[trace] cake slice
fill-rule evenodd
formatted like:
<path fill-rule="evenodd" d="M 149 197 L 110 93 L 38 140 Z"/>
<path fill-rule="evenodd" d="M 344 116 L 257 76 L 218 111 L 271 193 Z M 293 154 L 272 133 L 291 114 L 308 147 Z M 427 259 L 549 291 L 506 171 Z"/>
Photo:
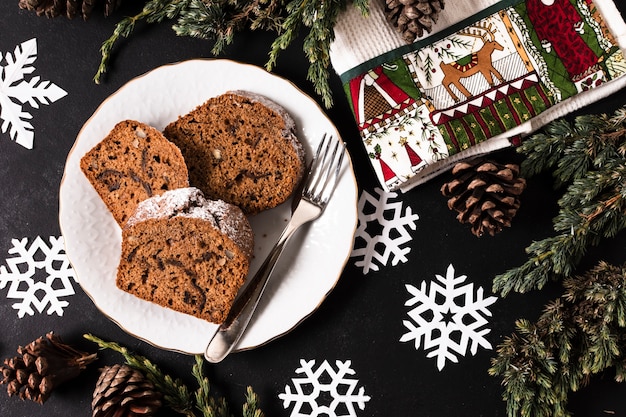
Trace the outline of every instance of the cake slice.
<path fill-rule="evenodd" d="M 253 214 L 276 206 L 287 200 L 297 186 L 303 175 L 305 164 L 303 145 L 297 140 L 295 122 L 285 109 L 263 96 L 243 91 L 227 93 L 210 99 L 165 128 L 164 135 L 180 148 L 188 166 L 190 185 L 200 189 L 210 198 L 223 200 L 238 206 L 247 214 Z"/>
<path fill-rule="evenodd" d="M 117 124 L 103 140 L 82 157 L 80 164 L 81 169 L 96 190 L 119 225 L 123 226 L 134 211 L 140 201 L 176 188 L 188 187 L 189 183 L 187 168 L 181 152 L 174 144 L 167 140 L 159 130 L 140 122 L 132 120 L 125 120 Z"/>
<path fill-rule="evenodd" d="M 253 232 L 247 219 L 239 208 L 223 201 L 207 200 L 199 189 L 183 188 L 166 192 L 160 196 L 156 196 L 139 203 L 136 211 L 122 230 L 122 251 L 116 282 L 119 288 L 144 300 L 215 323 L 224 321 L 238 291 L 246 279 L 253 250 Z"/>

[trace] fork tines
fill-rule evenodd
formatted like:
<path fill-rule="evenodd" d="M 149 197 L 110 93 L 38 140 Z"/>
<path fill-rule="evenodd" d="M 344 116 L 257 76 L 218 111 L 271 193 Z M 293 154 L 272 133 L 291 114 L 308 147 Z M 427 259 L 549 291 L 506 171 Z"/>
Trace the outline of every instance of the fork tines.
<path fill-rule="evenodd" d="M 340 172 L 345 152 L 345 144 L 332 135 L 324 134 L 318 146 L 317 150 L 310 167 L 308 179 L 304 187 L 303 195 L 311 201 L 317 204 L 326 204 L 332 193 Z M 327 187 L 328 183 L 332 186 Z"/>

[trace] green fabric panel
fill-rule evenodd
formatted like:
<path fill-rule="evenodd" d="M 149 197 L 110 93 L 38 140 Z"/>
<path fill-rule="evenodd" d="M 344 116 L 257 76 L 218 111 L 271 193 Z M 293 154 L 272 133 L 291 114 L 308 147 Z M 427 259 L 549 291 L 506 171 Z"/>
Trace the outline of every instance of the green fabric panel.
<path fill-rule="evenodd" d="M 529 108 L 528 108 L 526 103 L 522 100 L 522 93 L 516 92 L 509 96 L 510 101 L 513 108 L 516 113 L 518 118 L 522 123 L 526 121 L 531 119 L 532 115 Z"/>
<path fill-rule="evenodd" d="M 390 80 L 411 97 L 417 100 L 417 99 L 421 98 L 421 93 L 415 83 L 408 67 L 403 58 L 399 58 L 388 65 L 382 64 L 383 71 L 390 79 Z M 398 68 L 394 70 L 388 67 L 395 66 Z"/>
<path fill-rule="evenodd" d="M 484 108 L 479 111 L 481 117 L 490 130 L 490 136 L 494 136 L 503 132 L 498 121 L 491 112 L 489 108 Z"/>
<path fill-rule="evenodd" d="M 493 104 L 499 116 L 501 121 L 504 125 L 506 130 L 511 129 L 517 126 L 517 124 L 505 100 L 506 99 L 501 99 Z"/>
<path fill-rule="evenodd" d="M 489 132 L 484 132 L 483 128 L 479 123 L 475 115 L 470 113 L 463 118 L 472 131 L 474 135 L 476 143 L 482 142 L 488 138 L 485 134 Z"/>
<path fill-rule="evenodd" d="M 356 120 L 356 115 L 354 112 L 354 107 L 353 98 L 350 89 L 349 82 L 343 83 L 343 87 L 344 93 L 347 99 L 352 114 L 355 120 Z"/>
<path fill-rule="evenodd" d="M 452 120 L 447 123 L 451 128 L 460 149 L 460 150 L 464 150 L 472 146 L 467 133 L 466 129 L 463 125 L 459 120 Z"/>
<path fill-rule="evenodd" d="M 539 39 L 535 31 L 531 29 L 534 27 L 527 16 L 526 5 L 525 3 L 521 3 L 513 7 L 523 19 L 525 24 L 530 30 L 529 35 L 531 40 L 545 61 L 548 67 L 548 76 L 561 92 L 562 100 L 564 100 L 578 93 L 574 84 L 570 79 L 566 69 L 556 54 L 553 49 L 549 54 L 542 46 Z"/>
<path fill-rule="evenodd" d="M 458 152 L 456 148 L 453 144 L 451 139 L 445 126 L 441 125 L 442 126 L 438 126 L 439 133 L 440 133 L 446 145 L 449 156 L 453 155 Z"/>
<path fill-rule="evenodd" d="M 528 101 L 531 105 L 536 114 L 538 114 L 548 109 L 553 103 L 547 104 L 545 103 L 540 93 L 539 88 L 543 89 L 543 95 L 548 96 L 548 98 L 551 98 L 542 86 L 538 86 L 540 87 L 534 86 L 525 90 L 523 93 Z"/>
<path fill-rule="evenodd" d="M 595 55 L 599 57 L 603 55 L 605 51 L 603 49 L 600 45 L 597 39 L 596 34 L 591 26 L 587 24 L 587 22 L 585 18 L 577 6 L 577 0 L 569 0 L 575 7 L 579 12 L 584 23 L 584 33 L 580 35 L 589 46 Z"/>
<path fill-rule="evenodd" d="M 474 54 L 470 54 L 457 60 L 456 63 L 461 66 L 467 65 L 468 64 L 472 61 L 473 55 Z"/>

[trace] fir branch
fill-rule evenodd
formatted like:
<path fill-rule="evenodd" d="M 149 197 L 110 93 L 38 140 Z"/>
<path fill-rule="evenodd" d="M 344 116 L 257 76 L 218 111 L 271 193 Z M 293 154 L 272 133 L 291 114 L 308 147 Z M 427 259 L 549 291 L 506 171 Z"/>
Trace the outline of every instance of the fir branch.
<path fill-rule="evenodd" d="M 497 355 L 491 362 L 490 375 L 502 378 L 504 389 L 502 396 L 507 404 L 507 417 L 569 417 L 567 402 L 569 393 L 580 389 L 588 384 L 592 376 L 615 366 L 615 380 L 620 383 L 624 378 L 626 359 L 623 353 L 626 346 L 626 264 L 619 267 L 602 262 L 582 276 L 567 278 L 563 283 L 565 291 L 562 297 L 549 303 L 536 324 L 523 319 L 516 321 L 516 331 L 497 348 Z"/>
<path fill-rule="evenodd" d="M 147 377 L 164 396 L 164 401 L 167 406 L 178 413 L 190 416 L 194 416 L 193 409 L 193 405 L 189 391 L 180 379 L 174 379 L 169 375 L 165 374 L 153 363 L 149 359 L 131 352 L 126 348 L 114 342 L 107 342 L 90 334 L 85 334 L 84 338 L 97 344 L 101 350 L 109 349 L 119 353 L 124 357 L 128 365 L 144 373 Z"/>
<path fill-rule="evenodd" d="M 105 41 L 100 48 L 101 54 L 101 61 L 97 71 L 93 79 L 96 84 L 100 84 L 102 76 L 106 73 L 115 44 L 122 38 L 128 38 L 132 33 L 138 21 L 144 20 L 148 23 L 157 23 L 166 19 L 174 19 L 180 12 L 188 7 L 191 0 L 150 0 L 144 6 L 141 12 L 134 16 L 127 17 L 123 19 L 116 25 L 112 36 Z"/>
<path fill-rule="evenodd" d="M 519 151 L 528 157 L 522 162 L 522 172 L 526 177 L 552 168 L 556 187 L 568 184 L 559 202 L 559 212 L 553 221 L 553 229 L 558 235 L 534 242 L 526 249 L 529 257 L 525 264 L 494 277 L 493 290 L 505 296 L 511 291 L 524 292 L 542 288 L 549 280 L 571 276 L 589 247 L 598 245 L 603 239 L 611 238 L 626 228 L 626 134 L 626 110 L 620 109 L 611 117 L 604 115 L 587 115 L 577 117 L 572 125 L 563 119 L 551 123 L 544 132 L 533 136 L 522 144 Z"/>
<path fill-rule="evenodd" d="M 244 14 L 253 14 L 255 17 L 251 20 L 250 27 L 251 30 L 255 30 L 259 29 L 276 31 L 278 32 L 284 20 L 283 11 L 284 0 L 255 0 L 244 10 Z"/>
<path fill-rule="evenodd" d="M 555 187 L 559 188 L 578 178 L 582 178 L 586 172 L 596 167 L 601 167 L 606 160 L 614 159 L 625 156 L 626 139 L 626 107 L 617 110 L 613 116 L 609 118 L 606 114 L 577 116 L 572 124 L 565 119 L 557 120 L 547 125 L 543 132 L 534 135 L 524 141 L 518 149 L 520 153 L 525 154 L 526 158 L 522 163 L 522 176 L 529 177 L 550 169 L 554 169 Z"/>
<path fill-rule="evenodd" d="M 199 387 L 195 394 L 197 407 L 202 413 L 203 417 L 231 417 L 228 405 L 224 398 L 217 399 L 210 395 L 210 384 L 208 378 L 204 377 L 203 370 L 204 362 L 201 355 L 195 355 L 195 363 L 192 369 L 192 374 L 195 377 Z M 259 407 L 259 401 L 258 397 L 249 385 L 246 391 L 246 402 L 242 405 L 242 417 L 264 417 L 264 414 Z"/>
<path fill-rule="evenodd" d="M 246 0 L 242 1 L 230 0 L 217 0 L 211 1 L 191 0 L 188 6 L 180 11 L 177 23 L 173 25 L 173 29 L 178 36 L 188 36 L 215 41 L 211 52 L 215 55 L 222 53 L 225 47 L 233 42 L 235 34 L 248 27 L 252 30 L 262 29 L 279 32 L 283 19 L 283 0 Z"/>
<path fill-rule="evenodd" d="M 320 95 L 324 105 L 328 108 L 332 106 L 332 95 L 329 82 L 330 74 L 330 46 L 334 38 L 334 29 L 339 13 L 347 7 L 348 0 L 258 0 L 149 0 L 141 12 L 134 16 L 125 18 L 116 25 L 112 36 L 101 45 L 101 61 L 94 79 L 95 83 L 100 83 L 102 76 L 106 73 L 114 47 L 118 41 L 131 35 L 137 22 L 143 20 L 149 23 L 157 23 L 167 19 L 176 20 L 172 27 L 177 35 L 213 40 L 212 54 L 217 55 L 223 52 L 224 48 L 233 42 L 235 34 L 245 29 L 255 30 L 262 29 L 276 32 L 276 37 L 271 46 L 266 67 L 269 72 L 275 67 L 279 54 L 289 46 L 300 34 L 301 29 L 306 28 L 308 32 L 304 35 L 303 50 L 309 62 L 307 79 L 312 82 L 315 92 Z M 369 12 L 369 0 L 356 0 L 351 3 L 365 15 Z"/>
<path fill-rule="evenodd" d="M 125 359 L 128 365 L 142 372 L 164 396 L 165 405 L 176 412 L 191 417 L 195 417 L 194 409 L 200 410 L 203 417 L 232 417 L 227 403 L 224 398 L 216 398 L 210 395 L 210 383 L 203 373 L 203 358 L 199 355 L 195 355 L 195 362 L 192 368 L 192 373 L 198 384 L 198 388 L 192 397 L 187 386 L 179 379 L 163 373 L 157 366 L 145 357 L 132 353 L 126 348 L 114 342 L 107 342 L 89 333 L 83 336 L 88 340 L 98 344 L 100 349 L 110 349 L 121 354 Z M 246 395 L 246 402 L 243 406 L 243 417 L 264 417 L 263 412 L 259 409 L 258 398 L 249 386 Z"/>
<path fill-rule="evenodd" d="M 210 384 L 208 379 L 203 374 L 203 360 L 201 356 L 197 355 L 195 357 L 195 363 L 192 369 L 192 373 L 196 380 L 199 386 L 195 394 L 197 409 L 201 412 L 203 417 L 229 417 L 230 415 L 225 399 L 222 398 L 216 399 L 210 395 Z"/>
<path fill-rule="evenodd" d="M 259 405 L 259 399 L 255 392 L 248 385 L 246 393 L 246 402 L 243 406 L 243 417 L 265 417 L 264 413 L 260 410 Z"/>
<path fill-rule="evenodd" d="M 214 45 L 211 52 L 215 55 L 220 54 L 226 46 L 232 43 L 235 33 L 242 28 L 243 24 L 242 20 L 231 19 L 231 13 L 228 0 L 221 0 L 206 2 L 200 0 L 191 0 L 189 7 L 181 12 L 177 22 L 173 27 L 173 29 L 177 35 L 194 37 L 204 39 L 210 39 L 214 40 Z"/>
<path fill-rule="evenodd" d="M 279 54 L 288 47 L 299 34 L 303 26 L 308 29 L 308 33 L 304 36 L 303 49 L 309 62 L 309 69 L 307 73 L 307 79 L 312 82 L 316 93 L 320 95 L 324 104 L 328 108 L 332 106 L 332 96 L 329 83 L 330 51 L 330 46 L 335 37 L 334 29 L 339 13 L 347 7 L 348 0 L 293 0 L 286 5 L 287 16 L 281 27 L 282 31 L 272 44 L 266 68 L 270 72 L 276 64 Z M 369 0 L 356 0 L 352 4 L 356 7 L 366 16 L 369 12 Z"/>
<path fill-rule="evenodd" d="M 571 276 L 585 254 L 588 247 L 597 246 L 603 238 L 610 238 L 626 228 L 626 187 L 613 170 L 607 170 L 607 172 L 591 174 L 586 178 L 574 182 L 563 197 L 559 200 L 560 211 L 553 223 L 554 229 L 559 235 L 533 242 L 526 250 L 530 257 L 523 265 L 496 276 L 493 281 L 493 289 L 505 296 L 511 291 L 524 293 L 534 289 L 541 289 L 550 279 Z M 626 173 L 626 166 L 622 166 L 618 172 Z M 603 187 L 603 183 L 608 183 L 608 187 Z"/>

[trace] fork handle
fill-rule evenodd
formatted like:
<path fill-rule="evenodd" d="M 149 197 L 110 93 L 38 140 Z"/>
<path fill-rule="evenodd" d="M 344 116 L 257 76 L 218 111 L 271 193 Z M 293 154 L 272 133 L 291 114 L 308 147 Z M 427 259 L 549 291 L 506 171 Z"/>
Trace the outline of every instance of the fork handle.
<path fill-rule="evenodd" d="M 207 361 L 214 363 L 220 362 L 232 351 L 247 327 L 258 305 L 269 279 L 288 240 L 303 223 L 292 217 L 280 236 L 277 242 L 270 252 L 261 266 L 249 283 L 242 294 L 236 299 L 225 321 L 221 324 L 209 343 L 204 354 Z"/>

